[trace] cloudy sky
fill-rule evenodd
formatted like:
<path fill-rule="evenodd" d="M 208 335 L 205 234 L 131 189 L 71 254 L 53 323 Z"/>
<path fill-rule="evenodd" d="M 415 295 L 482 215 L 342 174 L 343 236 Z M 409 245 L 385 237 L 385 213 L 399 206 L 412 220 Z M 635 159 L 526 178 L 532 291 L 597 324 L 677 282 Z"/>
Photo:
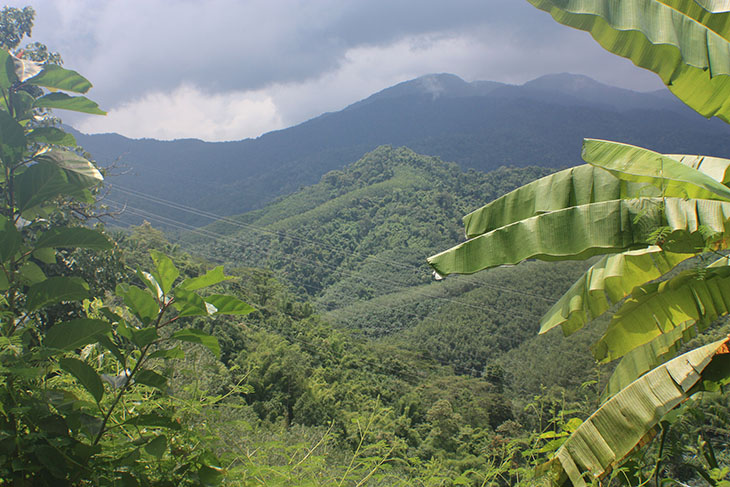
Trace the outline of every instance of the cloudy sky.
<path fill-rule="evenodd" d="M 642 91 L 658 89 L 662 86 L 656 76 L 602 50 L 588 35 L 556 24 L 548 15 L 522 0 L 245 0 L 32 0 L 7 3 L 14 6 L 33 5 L 37 14 L 32 40 L 42 42 L 62 54 L 66 67 L 77 70 L 95 84 L 89 95 L 110 113 L 105 117 L 63 118 L 86 133 L 117 132 L 130 137 L 168 139 L 193 137 L 205 140 L 238 140 L 293 125 L 328 111 L 335 111 L 396 83 L 430 73 L 451 72 L 468 81 L 491 80 L 520 84 L 547 73 L 568 72 L 585 74 L 605 83 Z"/>

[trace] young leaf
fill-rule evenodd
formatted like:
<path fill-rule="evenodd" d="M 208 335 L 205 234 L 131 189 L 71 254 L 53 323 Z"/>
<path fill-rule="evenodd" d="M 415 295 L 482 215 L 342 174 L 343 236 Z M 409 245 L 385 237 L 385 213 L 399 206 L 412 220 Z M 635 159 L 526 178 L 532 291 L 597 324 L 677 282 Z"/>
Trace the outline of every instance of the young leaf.
<path fill-rule="evenodd" d="M 120 285 L 116 286 L 116 294 L 124 299 L 125 303 L 144 325 L 148 325 L 156 319 L 160 311 L 159 305 L 153 296 L 147 292 L 135 286 Z"/>
<path fill-rule="evenodd" d="M 44 342 L 46 347 L 64 350 L 73 350 L 91 343 L 95 342 L 97 336 L 111 331 L 111 325 L 106 321 L 95 319 L 79 319 L 58 324 L 50 328 L 47 333 Z"/>
<path fill-rule="evenodd" d="M 153 274 L 160 285 L 162 289 L 163 293 L 167 294 L 172 288 L 173 284 L 180 274 L 177 268 L 169 257 L 156 250 L 151 250 L 150 253 L 155 265 L 155 270 Z"/>
<path fill-rule="evenodd" d="M 104 392 L 103 385 L 99 376 L 94 369 L 84 362 L 73 358 L 60 358 L 59 363 L 60 367 L 74 376 L 85 389 L 93 396 L 97 403 L 101 402 Z"/>
<path fill-rule="evenodd" d="M 151 440 L 148 444 L 144 446 L 144 450 L 149 454 L 159 460 L 163 455 L 167 447 L 167 438 L 163 435 L 159 435 Z"/>
<path fill-rule="evenodd" d="M 220 347 L 217 338 L 214 337 L 200 330 L 194 329 L 184 329 L 176 332 L 171 335 L 171 338 L 174 339 L 186 342 L 199 344 L 204 346 L 210 350 L 217 358 L 220 358 Z"/>
<path fill-rule="evenodd" d="M 46 264 L 52 265 L 57 263 L 56 254 L 54 249 L 50 248 L 41 248 L 33 251 L 32 254 L 33 257 L 43 263 Z"/>
<path fill-rule="evenodd" d="M 141 348 L 146 346 L 158 339 L 159 337 L 155 328 L 153 327 L 148 327 L 137 330 L 133 328 L 128 328 L 131 332 L 131 341 L 136 345 Z"/>
<path fill-rule="evenodd" d="M 97 231 L 85 228 L 77 227 L 55 227 L 43 233 L 35 244 L 36 249 L 43 248 L 83 248 L 103 250 L 111 249 L 113 246 L 112 242 L 103 234 Z"/>
<path fill-rule="evenodd" d="M 73 97 L 63 93 L 51 93 L 36 99 L 34 106 L 37 108 L 45 108 L 62 109 L 79 112 L 97 115 L 106 115 L 106 112 L 100 109 L 97 103 L 83 96 L 77 96 Z"/>
<path fill-rule="evenodd" d="M 88 284 L 80 278 L 76 277 L 51 277 L 30 287 L 27 293 L 26 306 L 29 311 L 34 311 L 48 305 L 65 301 L 80 300 L 88 297 Z"/>
<path fill-rule="evenodd" d="M 75 71 L 63 68 L 54 64 L 45 64 L 41 72 L 37 75 L 27 80 L 27 84 L 48 88 L 74 92 L 79 93 L 85 93 L 93 86 L 88 80 Z"/>
<path fill-rule="evenodd" d="M 205 296 L 204 300 L 212 305 L 216 308 L 215 314 L 242 315 L 246 315 L 256 310 L 246 303 L 232 296 L 215 294 L 217 295 Z"/>
<path fill-rule="evenodd" d="M 174 306 L 179 312 L 179 316 L 205 316 L 209 314 L 208 308 L 205 301 L 198 294 L 179 287 L 174 290 L 175 297 Z"/>
<path fill-rule="evenodd" d="M 178 289 L 184 289 L 188 291 L 195 291 L 224 281 L 233 278 L 224 274 L 223 266 L 218 266 L 202 275 L 194 278 L 189 278 L 183 281 L 178 287 Z"/>

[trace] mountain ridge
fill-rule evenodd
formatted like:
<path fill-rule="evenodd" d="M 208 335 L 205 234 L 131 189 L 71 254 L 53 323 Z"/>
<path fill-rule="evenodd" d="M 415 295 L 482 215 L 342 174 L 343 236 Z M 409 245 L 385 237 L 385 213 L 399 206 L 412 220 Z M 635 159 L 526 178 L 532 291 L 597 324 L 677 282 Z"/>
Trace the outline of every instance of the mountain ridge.
<path fill-rule="evenodd" d="M 159 218 L 158 225 L 165 217 L 185 224 L 204 225 L 210 220 L 203 216 L 182 216 L 170 207 L 149 201 L 150 196 L 221 215 L 239 214 L 260 207 L 282 195 L 291 194 L 303 186 L 316 183 L 328 170 L 341 169 L 380 145 L 407 146 L 416 151 L 458 163 L 462 168 L 489 171 L 501 166 L 524 167 L 530 165 L 558 168 L 580 163 L 580 146 L 584 137 L 609 139 L 643 146 L 667 153 L 704 153 L 721 157 L 730 155 L 727 126 L 716 120 L 706 120 L 672 98 L 610 87 L 576 74 L 547 75 L 519 86 L 480 82 L 468 83 L 455 75 L 429 75 L 392 86 L 337 112 L 330 112 L 289 128 L 268 133 L 256 138 L 232 142 L 204 142 L 196 139 L 158 141 L 153 139 L 129 139 L 117 134 L 86 135 L 75 132 L 79 143 L 105 166 L 116 163 L 128 168 L 128 173 L 107 178 L 113 187 L 109 200 L 120 206 L 146 213 L 147 219 Z M 128 215 L 123 223 L 139 222 L 146 214 Z M 123 192 L 124 188 L 147 196 L 135 197 Z"/>

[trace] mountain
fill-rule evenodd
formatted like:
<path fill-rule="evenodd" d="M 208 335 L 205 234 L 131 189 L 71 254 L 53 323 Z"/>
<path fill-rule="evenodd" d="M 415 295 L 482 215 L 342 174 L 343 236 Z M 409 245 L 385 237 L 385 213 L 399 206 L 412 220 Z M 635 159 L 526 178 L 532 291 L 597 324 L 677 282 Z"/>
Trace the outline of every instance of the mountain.
<path fill-rule="evenodd" d="M 519 86 L 483 81 L 468 83 L 454 75 L 435 74 L 402 83 L 375 94 L 340 111 L 324 114 L 299 125 L 237 142 L 210 143 L 192 139 L 167 141 L 129 139 L 115 134 L 93 135 L 76 134 L 80 144 L 105 165 L 114 164 L 109 180 L 116 188 L 107 199 L 114 205 L 126 203 L 129 209 L 120 222 L 143 218 L 159 223 L 202 225 L 211 221 L 203 215 L 184 215 L 170 207 L 168 201 L 225 216 L 259 208 L 278 197 L 318 181 L 325 172 L 344 167 L 380 145 L 407 146 L 417 151 L 458 163 L 461 168 L 488 171 L 504 166 L 564 167 L 580 163 L 580 148 L 583 137 L 603 138 L 635 144 L 668 153 L 697 153 L 730 157 L 730 140 L 725 123 L 704 119 L 671 97 L 655 93 L 640 93 L 607 86 L 583 76 L 563 74 L 545 76 Z M 134 196 L 126 190 L 140 192 L 143 196 Z M 153 201 L 149 197 L 159 197 L 165 202 Z"/>
<path fill-rule="evenodd" d="M 466 213 L 507 192 L 549 172 L 545 167 L 501 168 L 488 173 L 461 170 L 458 165 L 402 148 L 381 146 L 343 170 L 329 171 L 318 183 L 248 213 L 223 220 L 181 236 L 178 243 L 194 253 L 234 267 L 260 267 L 270 269 L 328 322 L 409 349 L 465 374 L 478 375 L 487 364 L 535 334 L 539 317 L 572 283 L 585 268 L 585 262 L 554 264 L 530 262 L 522 266 L 433 282 L 425 257 L 453 244 L 462 238 L 461 217 Z"/>

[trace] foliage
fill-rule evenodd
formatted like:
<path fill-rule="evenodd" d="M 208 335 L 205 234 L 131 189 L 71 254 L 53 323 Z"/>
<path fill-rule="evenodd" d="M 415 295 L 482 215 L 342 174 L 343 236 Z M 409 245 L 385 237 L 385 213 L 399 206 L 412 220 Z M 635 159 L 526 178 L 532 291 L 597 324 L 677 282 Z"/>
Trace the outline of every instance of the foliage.
<path fill-rule="evenodd" d="M 549 260 L 576 259 L 615 252 L 592 267 L 544 317 L 541 332 L 559 325 L 569 335 L 628 296 L 593 349 L 596 359 L 609 361 L 626 355 L 609 383 L 607 401 L 566 440 L 546 467 L 560 485 L 583 485 L 622 473 L 629 483 L 633 482 L 618 465 L 656 433 L 656 428 L 662 417 L 695 393 L 718 389 L 729 380 L 727 338 L 675 357 L 683 344 L 728 310 L 722 305 L 729 290 L 724 280 L 727 258 L 717 251 L 727 248 L 726 237 L 729 219 L 726 172 L 730 161 L 714 158 L 666 155 L 623 144 L 585 139 L 582 158 L 589 164 L 527 185 L 464 218 L 469 241 L 428 259 L 439 274 L 466 273 L 530 258 Z M 728 15 L 713 2 L 646 2 L 646 6 L 628 2 L 530 0 L 536 6 L 551 13 L 560 22 L 591 32 L 604 47 L 658 73 L 676 95 L 705 116 L 716 115 L 727 121 L 724 109 L 727 58 L 724 20 Z M 670 270 L 694 254 L 703 254 L 695 269 L 667 278 Z M 713 486 L 726 474 L 712 458 L 713 476 L 697 466 L 697 470 Z M 664 438 L 662 434 L 655 471 L 658 486 Z M 706 255 L 710 252 L 721 258 L 712 264 Z M 657 283 L 648 282 L 659 277 L 667 280 Z"/>

